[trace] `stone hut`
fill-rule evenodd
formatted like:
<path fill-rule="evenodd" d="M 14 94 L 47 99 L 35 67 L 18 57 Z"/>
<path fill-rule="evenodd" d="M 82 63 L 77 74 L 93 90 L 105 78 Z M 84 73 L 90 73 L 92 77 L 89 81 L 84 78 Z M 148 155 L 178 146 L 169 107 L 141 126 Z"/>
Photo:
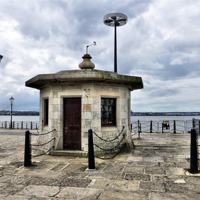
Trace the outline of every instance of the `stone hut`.
<path fill-rule="evenodd" d="M 91 56 L 88 54 L 84 54 L 82 63 L 79 64 L 80 70 L 66 70 L 58 72 L 54 74 L 40 74 L 32 78 L 24 84 L 28 87 L 35 88 L 40 90 L 40 133 L 48 132 L 54 129 L 56 130 L 48 137 L 55 137 L 54 146 L 54 152 L 70 152 L 83 153 L 88 151 L 88 129 L 92 129 L 97 134 L 103 138 L 111 138 L 116 136 L 122 129 L 124 126 L 124 133 L 129 135 L 130 115 L 130 109 L 131 91 L 143 88 L 143 82 L 141 77 L 123 75 L 113 72 L 94 69 L 95 65 L 91 61 Z M 45 140 L 45 137 L 40 137 L 40 140 Z"/>

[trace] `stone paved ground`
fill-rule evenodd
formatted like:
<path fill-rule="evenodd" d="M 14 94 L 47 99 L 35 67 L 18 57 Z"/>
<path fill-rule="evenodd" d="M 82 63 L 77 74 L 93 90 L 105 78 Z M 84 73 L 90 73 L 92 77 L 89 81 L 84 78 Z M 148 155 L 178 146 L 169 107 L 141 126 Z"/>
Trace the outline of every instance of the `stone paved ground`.
<path fill-rule="evenodd" d="M 123 199 L 146 200 L 191 200 L 200 199 L 200 174 L 189 174 L 187 170 L 190 166 L 189 161 L 189 144 L 190 142 L 189 135 L 155 134 L 150 135 L 142 134 L 140 139 L 135 138 L 134 141 L 136 147 L 131 153 L 124 153 L 111 160 L 105 160 L 95 159 L 96 170 L 87 170 L 88 164 L 87 158 L 70 157 L 62 156 L 50 156 L 46 155 L 31 160 L 38 165 L 30 168 L 23 168 L 24 144 L 24 133 L 19 131 L 7 132 L 0 130 L 0 199 L 5 200 L 65 200 L 79 199 L 90 200 L 97 199 L 102 200 Z"/>

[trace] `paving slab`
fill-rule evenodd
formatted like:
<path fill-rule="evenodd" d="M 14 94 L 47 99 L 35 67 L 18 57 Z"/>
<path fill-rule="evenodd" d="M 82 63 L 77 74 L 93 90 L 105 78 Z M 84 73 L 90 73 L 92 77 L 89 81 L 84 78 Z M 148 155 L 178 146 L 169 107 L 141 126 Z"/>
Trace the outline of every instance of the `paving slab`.
<path fill-rule="evenodd" d="M 78 200 L 83 199 L 97 199 L 100 194 L 101 194 L 101 190 L 97 189 L 89 188 L 78 188 L 68 187 L 64 187 L 66 188 L 62 188 L 60 192 L 54 197 L 59 198 L 65 198 L 71 200 L 69 199 L 74 199 Z"/>
<path fill-rule="evenodd" d="M 129 173 L 125 173 L 124 175 L 124 179 L 127 180 L 137 180 L 146 181 L 150 181 L 151 179 L 151 175 L 149 174 L 141 174 Z"/>
<path fill-rule="evenodd" d="M 131 192 L 112 190 L 113 191 L 107 190 L 103 190 L 105 191 L 102 191 L 98 199 L 101 200 L 125 200 L 123 199 L 130 200 L 148 200 L 148 194 L 143 192 Z"/>
<path fill-rule="evenodd" d="M 164 161 L 163 157 L 159 156 L 149 156 L 147 157 L 143 157 L 143 161 L 146 162 L 156 162 L 156 163 L 160 162 L 164 162 Z"/>
<path fill-rule="evenodd" d="M 38 185 L 40 186 L 36 185 L 30 185 L 26 187 L 20 191 L 16 193 L 16 195 L 27 196 L 44 197 L 53 197 L 60 192 L 60 187 L 56 186 L 52 186 Z"/>
<path fill-rule="evenodd" d="M 1 196 L 0 194 L 0 199 L 3 200 L 27 200 L 31 199 L 30 200 L 34 198 L 31 197 L 23 196 L 19 195 L 15 195 Z"/>
<path fill-rule="evenodd" d="M 137 166 L 139 167 L 131 166 L 125 166 L 124 170 L 122 171 L 125 173 L 130 173 L 139 174 L 143 174 L 144 172 L 145 167 L 143 167 Z"/>
<path fill-rule="evenodd" d="M 169 167 L 169 168 L 165 170 L 167 175 L 172 175 L 170 174 L 179 175 L 184 175 L 185 174 L 185 170 L 183 168 L 179 167 Z"/>
<path fill-rule="evenodd" d="M 152 191 L 150 192 L 154 191 L 165 192 L 165 187 L 164 182 L 160 181 L 155 182 L 149 181 L 140 181 L 139 188 L 141 190 Z"/>
<path fill-rule="evenodd" d="M 114 199 L 155 200 L 160 199 L 164 200 L 173 199 L 200 199 L 200 173 L 194 174 L 189 173 L 190 161 L 190 139 L 189 135 L 175 136 L 171 134 L 145 134 L 141 134 L 141 139 L 137 139 L 133 138 L 136 147 L 129 152 L 125 152 L 112 159 L 107 160 L 95 159 L 96 170 L 85 170 L 89 167 L 87 158 L 68 156 L 54 156 L 46 155 L 31 159 L 37 166 L 24 168 L 23 164 L 24 148 L 24 134 L 16 135 L 20 132 L 16 132 L 16 134 L 9 134 L 5 133 L 1 135 L 0 148 L 0 199 L 5 200 L 19 199 L 34 200 L 47 200 L 86 199 L 90 200 L 97 199 Z"/>
<path fill-rule="evenodd" d="M 144 160 L 143 159 L 143 157 L 141 156 L 134 156 L 132 155 L 127 158 L 127 162 L 136 162 Z"/>
<path fill-rule="evenodd" d="M 150 199 L 148 200 L 196 200 L 200 199 L 200 194 L 190 194 L 174 193 L 158 193 L 152 192 L 150 196 Z"/>
<path fill-rule="evenodd" d="M 172 181 L 173 182 L 180 179 L 184 179 L 185 177 L 184 176 L 174 175 L 152 175 L 152 179 L 150 179 L 154 182 L 159 181 L 165 182 L 168 181 Z"/>
<path fill-rule="evenodd" d="M 199 194 L 200 193 L 200 189 L 199 185 L 195 184 L 191 184 L 185 183 L 187 184 L 180 183 L 176 183 L 173 181 L 174 182 L 170 181 L 166 181 L 165 184 L 165 188 L 167 192 L 174 193 L 192 193 L 190 194 L 194 193 L 195 195 L 195 193 Z"/>
<path fill-rule="evenodd" d="M 146 166 L 144 172 L 145 170 L 145 174 L 152 174 L 150 175 L 155 174 L 161 174 L 165 175 L 165 171 L 162 167 L 156 166 L 151 167 L 153 166 Z"/>

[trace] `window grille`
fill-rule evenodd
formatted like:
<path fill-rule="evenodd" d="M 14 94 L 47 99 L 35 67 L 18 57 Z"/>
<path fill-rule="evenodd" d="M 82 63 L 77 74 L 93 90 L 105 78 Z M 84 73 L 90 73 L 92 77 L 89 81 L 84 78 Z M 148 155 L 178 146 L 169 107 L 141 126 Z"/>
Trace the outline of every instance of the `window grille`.
<path fill-rule="evenodd" d="M 101 98 L 101 125 L 104 126 L 116 126 L 116 99 L 114 98 Z"/>

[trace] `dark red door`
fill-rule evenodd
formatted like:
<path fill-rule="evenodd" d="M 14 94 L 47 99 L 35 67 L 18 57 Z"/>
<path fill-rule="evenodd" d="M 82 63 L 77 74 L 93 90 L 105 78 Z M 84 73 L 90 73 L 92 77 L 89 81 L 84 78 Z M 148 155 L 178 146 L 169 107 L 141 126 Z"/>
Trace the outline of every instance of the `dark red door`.
<path fill-rule="evenodd" d="M 64 101 L 64 128 L 63 135 L 64 133 L 63 142 L 63 148 L 69 150 L 81 150 L 81 98 L 65 98 Z"/>

